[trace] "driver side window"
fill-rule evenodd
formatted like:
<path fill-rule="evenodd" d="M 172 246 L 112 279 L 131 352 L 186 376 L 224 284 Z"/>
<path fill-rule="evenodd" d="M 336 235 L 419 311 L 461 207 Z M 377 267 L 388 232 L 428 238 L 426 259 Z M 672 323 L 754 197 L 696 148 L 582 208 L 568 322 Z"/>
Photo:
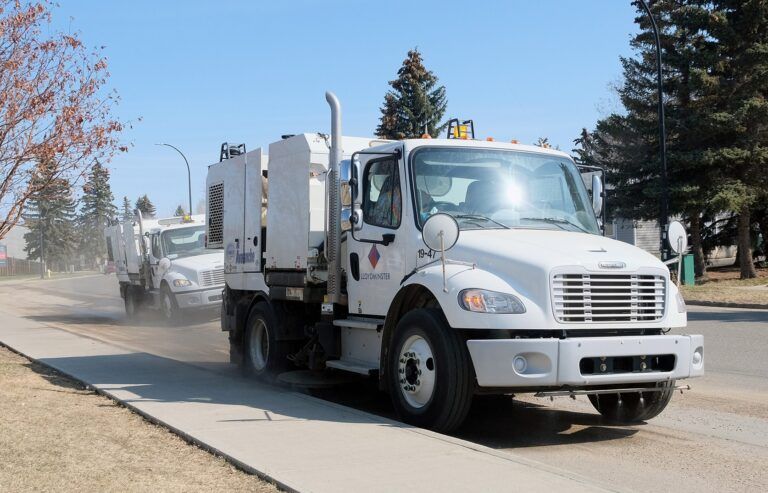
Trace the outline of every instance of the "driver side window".
<path fill-rule="evenodd" d="M 366 224 L 392 229 L 399 228 L 401 218 L 402 202 L 399 173 L 396 161 L 390 158 L 370 162 L 365 170 L 363 188 L 363 217 Z"/>
<path fill-rule="evenodd" d="M 156 234 L 151 236 L 151 243 L 152 255 L 157 259 L 162 259 L 162 254 L 160 246 L 160 235 Z"/>

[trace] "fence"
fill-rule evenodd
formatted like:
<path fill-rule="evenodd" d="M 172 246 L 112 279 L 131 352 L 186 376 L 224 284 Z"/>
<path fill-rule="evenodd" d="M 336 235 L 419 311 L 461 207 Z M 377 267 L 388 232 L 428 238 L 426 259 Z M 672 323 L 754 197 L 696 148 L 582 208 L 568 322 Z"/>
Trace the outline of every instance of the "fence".
<path fill-rule="evenodd" d="M 20 276 L 29 275 L 39 275 L 40 271 L 40 262 L 23 259 L 18 259 L 11 257 L 5 259 L 5 265 L 0 267 L 0 277 Z"/>

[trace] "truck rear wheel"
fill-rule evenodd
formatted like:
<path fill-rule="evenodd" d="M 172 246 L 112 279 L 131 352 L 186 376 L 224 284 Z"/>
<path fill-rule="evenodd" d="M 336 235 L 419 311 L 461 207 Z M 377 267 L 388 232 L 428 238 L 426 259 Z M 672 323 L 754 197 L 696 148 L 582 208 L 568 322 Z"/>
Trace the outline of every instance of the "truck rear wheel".
<path fill-rule="evenodd" d="M 470 408 L 474 392 L 474 373 L 466 346 L 459 334 L 446 323 L 442 313 L 436 309 L 417 309 L 406 314 L 397 325 L 393 339 L 393 345 L 388 354 L 388 384 L 394 407 L 401 421 L 443 432 L 451 431 L 462 424 Z"/>
<path fill-rule="evenodd" d="M 127 318 L 131 320 L 136 319 L 140 310 L 141 304 L 141 298 L 131 287 L 127 287 L 124 294 L 124 305 L 125 311 Z"/>
<path fill-rule="evenodd" d="M 598 412 L 610 420 L 622 423 L 632 423 L 649 420 L 655 417 L 663 411 L 671 400 L 675 385 L 675 381 L 647 385 L 650 387 L 659 387 L 663 389 L 658 391 L 588 395 L 589 400 Z"/>
<path fill-rule="evenodd" d="M 246 324 L 246 329 L 244 337 L 243 356 L 243 367 L 246 375 L 253 376 L 261 379 L 270 380 L 278 373 L 286 368 L 288 361 L 287 357 L 290 351 L 290 345 L 284 341 L 276 340 L 277 318 L 271 306 L 267 303 L 262 301 L 255 304 L 252 308 Z"/>

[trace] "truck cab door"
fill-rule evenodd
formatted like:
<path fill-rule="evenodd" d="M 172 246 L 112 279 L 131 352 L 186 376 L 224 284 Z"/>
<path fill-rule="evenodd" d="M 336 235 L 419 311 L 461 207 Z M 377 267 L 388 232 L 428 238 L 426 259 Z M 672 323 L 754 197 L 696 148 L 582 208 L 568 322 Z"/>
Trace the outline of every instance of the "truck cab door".
<path fill-rule="evenodd" d="M 150 235 L 150 248 L 149 257 L 151 284 L 152 288 L 159 289 L 161 284 L 161 277 L 159 274 L 159 261 L 163 256 L 160 241 L 160 233 L 155 233 Z"/>
<path fill-rule="evenodd" d="M 359 192 L 362 196 L 361 206 L 362 212 L 361 222 L 347 234 L 347 285 L 349 309 L 350 314 L 385 316 L 391 301 L 398 290 L 405 273 L 405 235 L 400 233 L 405 203 L 403 181 L 400 176 L 399 159 L 394 155 L 387 155 L 383 157 L 369 160 L 362 167 L 359 183 Z"/>

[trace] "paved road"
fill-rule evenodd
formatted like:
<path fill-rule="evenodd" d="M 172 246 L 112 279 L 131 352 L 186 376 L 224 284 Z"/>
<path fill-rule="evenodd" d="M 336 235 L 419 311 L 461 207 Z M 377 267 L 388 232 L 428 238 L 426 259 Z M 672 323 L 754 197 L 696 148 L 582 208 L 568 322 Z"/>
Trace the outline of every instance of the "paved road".
<path fill-rule="evenodd" d="M 525 396 L 483 398 L 475 405 L 467 424 L 455 436 L 502 450 L 513 450 L 520 455 L 589 476 L 619 490 L 699 491 L 703 490 L 768 491 L 768 311 L 703 308 L 690 308 L 688 332 L 705 334 L 707 376 L 690 382 L 694 390 L 675 396 L 666 411 L 655 419 L 638 426 L 614 426 L 601 419 L 585 399 L 558 398 L 553 401 Z M 150 315 L 135 324 L 126 323 L 114 276 L 96 276 L 50 281 L 0 282 L 0 304 L 5 309 L 62 329 L 117 344 L 125 348 L 175 359 L 215 372 L 236 373 L 228 362 L 226 336 L 219 331 L 215 313 L 177 327 L 168 327 Z M 392 414 L 386 398 L 364 385 L 325 396 L 375 413 Z"/>

